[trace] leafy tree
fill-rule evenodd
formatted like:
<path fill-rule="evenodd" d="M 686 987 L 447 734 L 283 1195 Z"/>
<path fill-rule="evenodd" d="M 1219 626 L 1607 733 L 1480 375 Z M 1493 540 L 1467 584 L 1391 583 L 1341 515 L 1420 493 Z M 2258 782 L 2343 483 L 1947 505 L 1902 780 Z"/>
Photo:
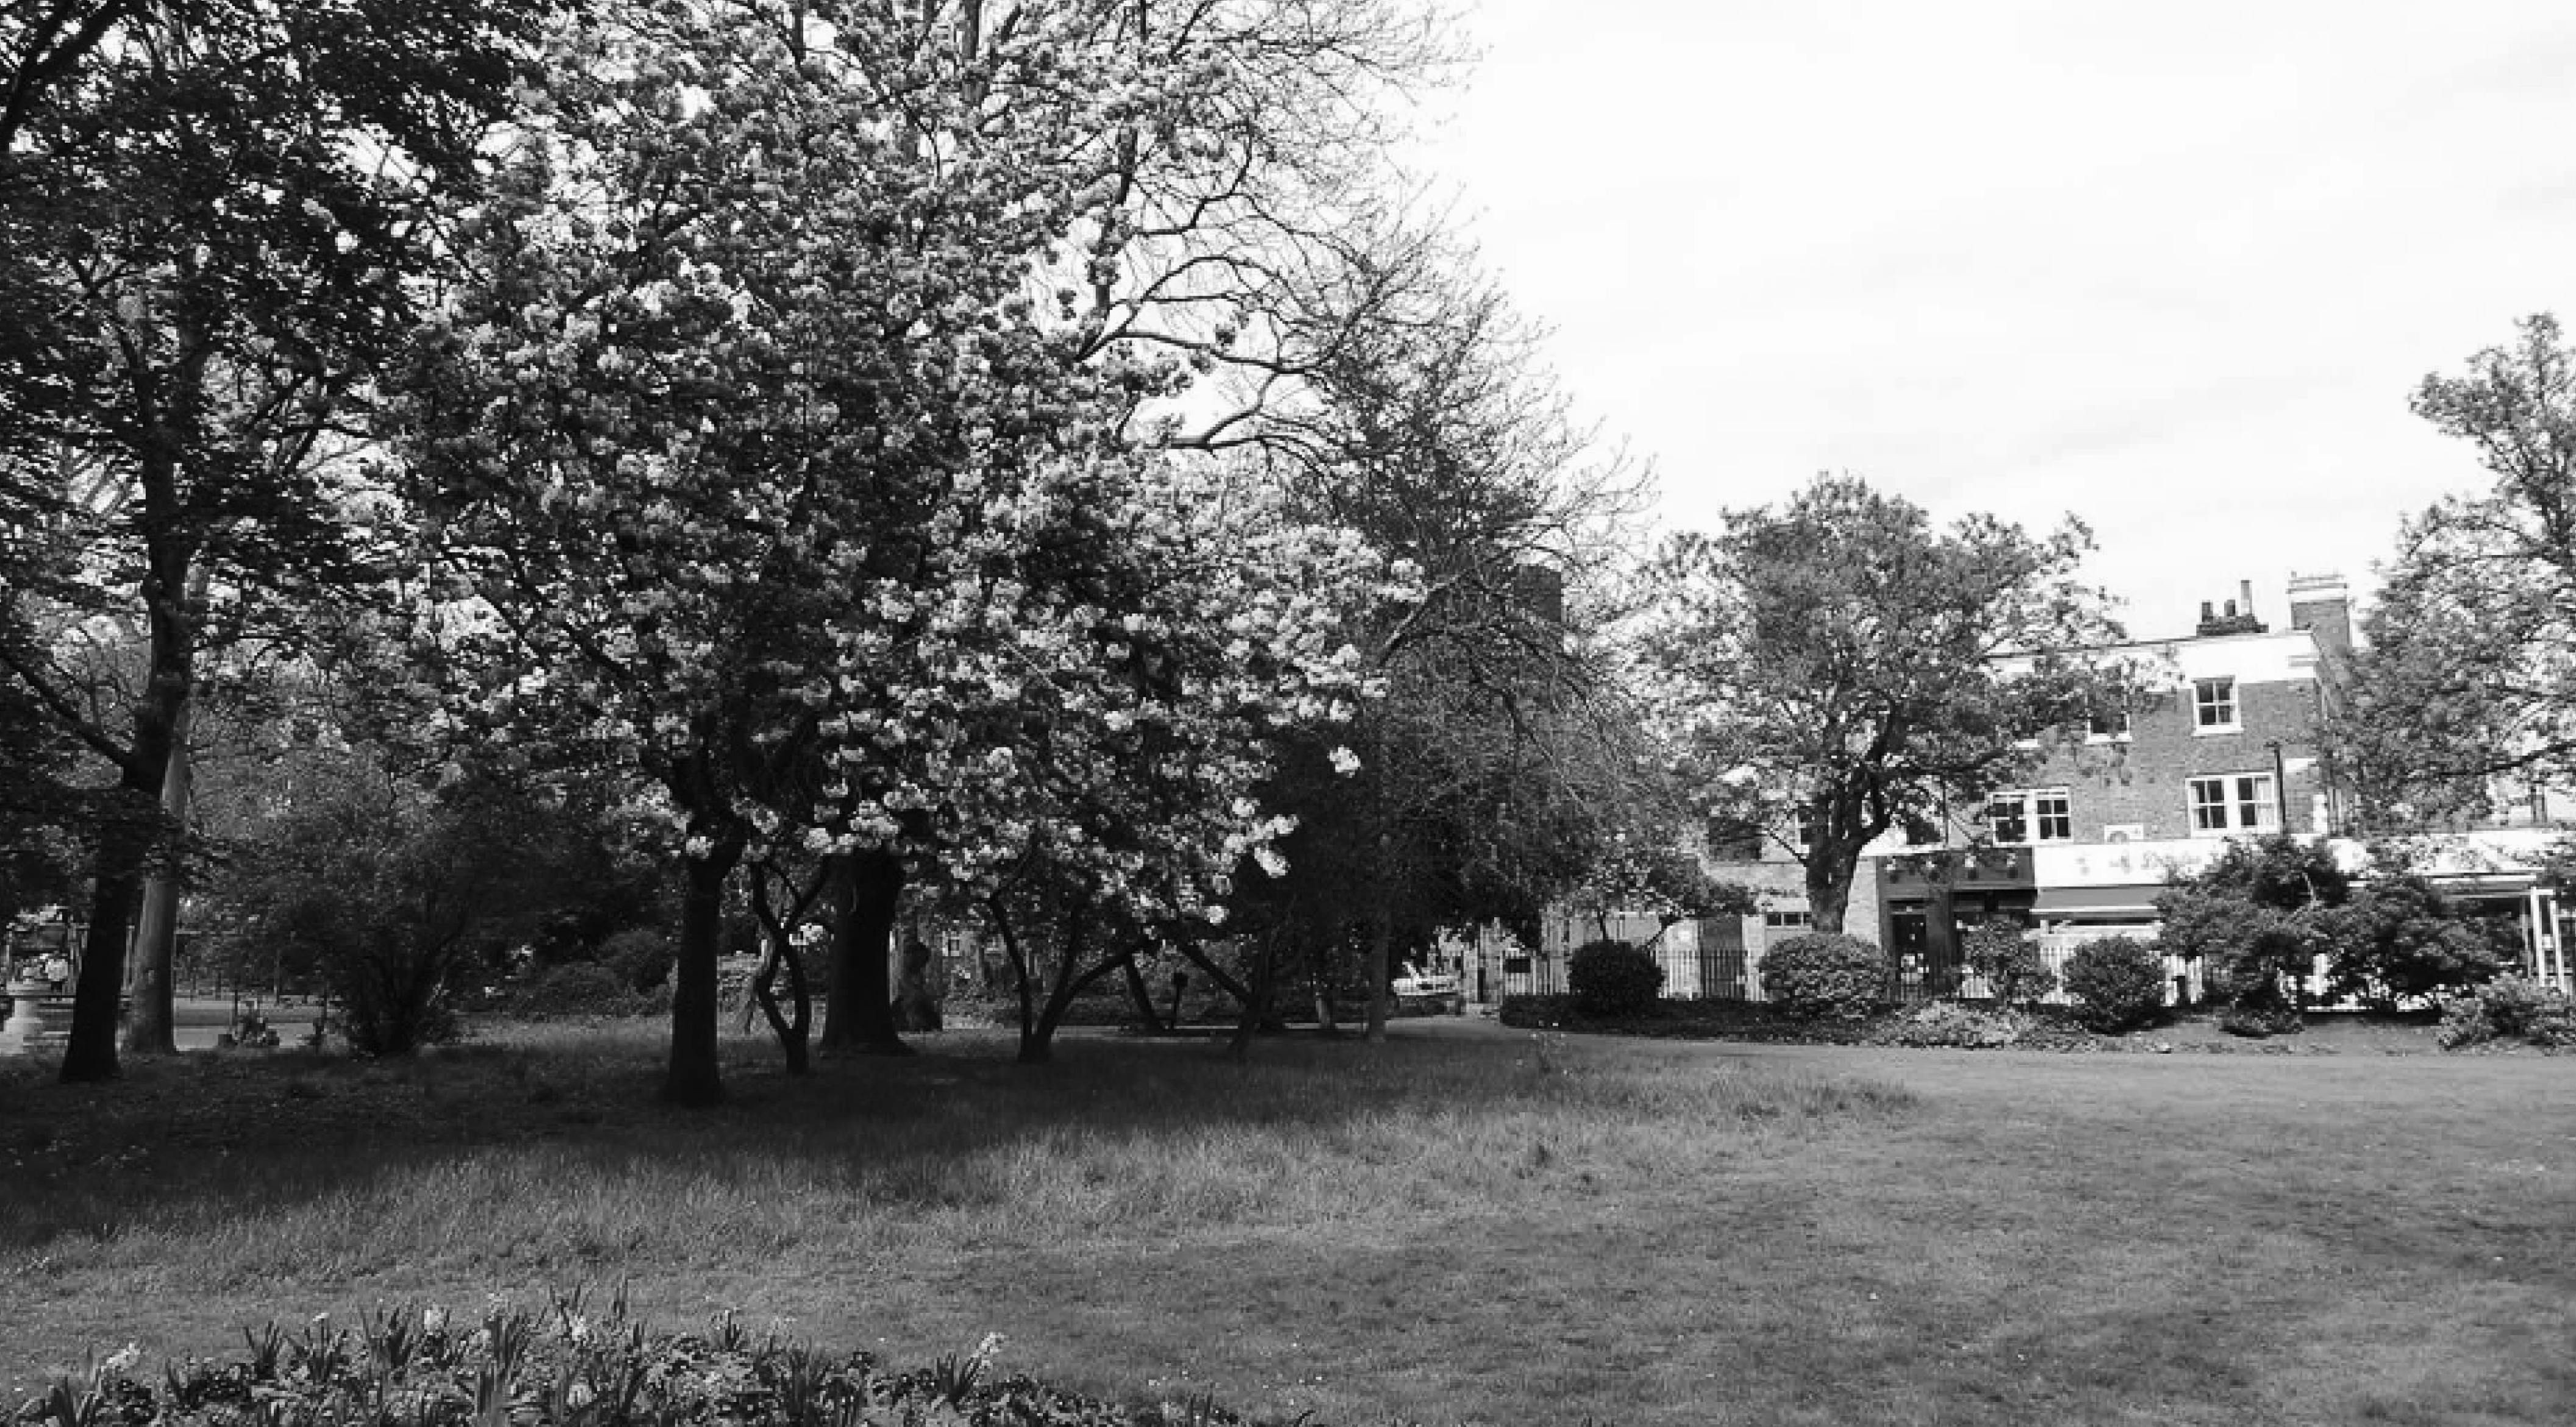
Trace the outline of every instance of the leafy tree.
<path fill-rule="evenodd" d="M 1351 612 L 1361 664 L 1380 691 L 1349 727 L 1300 733 L 1275 796 L 1299 821 L 1288 842 L 1285 880 L 1248 905 L 1253 925 L 1281 928 L 1315 968 L 1321 1009 L 1338 948 L 1355 942 L 1365 953 L 1371 1035 L 1383 1035 L 1397 950 L 1426 946 L 1444 926 L 1534 920 L 1542 906 L 1574 891 L 1627 834 L 1640 846 L 1678 840 L 1678 820 L 1654 826 L 1638 790 L 1649 757 L 1609 640 L 1618 529 L 1639 498 L 1639 473 L 1572 419 L 1564 397 L 1536 359 L 1537 336 L 1465 255 L 1429 236 L 1390 229 L 1361 234 L 1346 245 L 1339 281 L 1284 330 L 1298 384 L 1239 434 L 1299 514 L 1356 531 L 1410 577 Z"/>
<path fill-rule="evenodd" d="M 1101 178 L 1101 135 L 1189 107 L 1214 74 L 1200 59 L 1095 42 L 1088 10 L 1033 7 L 987 32 L 866 8 L 634 4 L 562 33 L 547 97 L 487 205 L 459 233 L 467 269 L 406 387 L 414 493 L 434 518 L 436 563 L 466 604 L 450 636 L 459 717 L 533 742 L 631 761 L 665 796 L 687 880 L 667 1095 L 715 1100 L 714 930 L 732 869 L 789 842 L 831 864 L 836 931 L 823 1043 L 894 1046 L 885 962 L 899 894 L 918 878 L 989 890 L 1032 856 L 1071 870 L 1150 920 L 1203 875 L 1206 845 L 1239 853 L 1276 835 L 1247 791 L 1264 764 L 1244 735 L 1350 694 L 1334 611 L 1366 552 L 1298 525 L 1206 463 L 1167 460 L 1127 439 L 1136 404 L 1175 391 L 1181 374 L 1070 340 L 1030 285 L 1118 196 Z M 1154 773 L 1150 807 L 1120 807 L 1118 787 L 1140 769 Z"/>
<path fill-rule="evenodd" d="M 2075 521 L 2043 540 L 1983 515 L 1940 530 L 1911 502 L 1878 493 L 1857 478 L 1822 476 L 1784 506 L 1731 513 L 1721 534 L 1680 536 L 1661 555 L 1662 598 L 1648 643 L 1661 683 L 1661 714 L 1713 822 L 1762 830 L 1800 858 L 1817 929 L 1840 931 L 1861 851 L 1892 830 L 1929 842 L 1948 808 L 1981 806 L 1988 792 L 2023 777 L 2043 755 L 2034 744 L 2123 696 L 2130 673 L 2093 653 L 2121 640 L 2099 594 L 2073 579 L 2090 537 Z"/>
<path fill-rule="evenodd" d="M 2499 790 L 2576 780 L 2576 535 L 2576 361 L 2555 318 L 2544 314 L 2524 319 L 2513 344 L 2478 353 L 2463 376 L 2428 375 L 2413 397 L 2413 410 L 2444 433 L 2470 443 L 2493 480 L 2483 493 L 2448 497 L 2404 525 L 2378 601 L 2365 619 L 2347 698 L 2328 724 L 2326 747 L 2340 776 L 2357 795 L 2363 822 L 2386 831 L 2440 825 L 2490 813 Z"/>
<path fill-rule="evenodd" d="M 260 628 L 288 628 L 300 592 L 351 576 L 368 544 L 325 463 L 360 389 L 408 325 L 433 249 L 434 213 L 455 184 L 471 177 L 486 122 L 507 99 L 514 45 L 545 7 L 466 0 L 307 4 L 249 0 L 150 5 L 68 2 L 13 9 L 0 31 L 0 135 L 0 529 L 41 532 L 58 558 L 8 561 L 10 598 L 46 603 L 72 622 L 118 620 L 137 632 L 147 657 L 133 697 L 111 710 L 86 706 L 56 644 L 0 639 L 0 673 L 111 771 L 129 806 L 162 799 L 206 647 Z M 113 1076 L 127 937 L 158 828 L 125 818 L 94 838 L 89 932 L 63 1075 L 73 1081 Z M 147 1017 L 166 1006 L 166 978 L 141 990 Z"/>
<path fill-rule="evenodd" d="M 208 879 L 210 910 L 220 941 L 315 968 L 339 1003 L 353 1050 L 370 1055 L 403 1054 L 453 1033 L 450 989 L 459 974 L 530 938 L 555 910 L 566 886 L 558 874 L 601 838 L 599 826 L 581 805 L 490 778 L 471 778 L 435 792 L 393 775 L 365 748 L 303 758 L 297 779 L 272 783 L 262 813 L 239 831 L 226 862 Z"/>
<path fill-rule="evenodd" d="M 2387 870 L 2357 888 L 2329 925 L 2329 994 L 2352 997 L 2378 1010 L 2396 1010 L 2405 1002 L 2484 983 L 2506 969 L 2511 960 L 2510 948 L 2498 946 L 2495 935 L 2426 877 L 2412 870 Z"/>
<path fill-rule="evenodd" d="M 2256 838 L 2232 839 L 2218 858 L 2195 874 L 2176 877 L 2155 901 L 2162 924 L 2158 942 L 2172 955 L 2203 959 L 2206 984 L 2225 1005 L 2252 1013 L 2295 1020 L 2306 982 L 2320 957 L 2333 949 L 2339 910 L 2351 897 L 2351 883 L 2323 842 L 2304 841 L 2288 833 L 2275 833 Z"/>

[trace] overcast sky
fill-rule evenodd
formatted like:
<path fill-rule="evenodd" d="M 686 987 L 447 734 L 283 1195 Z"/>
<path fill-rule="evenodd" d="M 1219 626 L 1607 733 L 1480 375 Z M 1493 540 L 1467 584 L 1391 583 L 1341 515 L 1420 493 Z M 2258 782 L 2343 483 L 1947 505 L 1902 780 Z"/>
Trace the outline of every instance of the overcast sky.
<path fill-rule="evenodd" d="M 2407 397 L 2424 376 L 2509 339 L 2517 316 L 2550 309 L 2576 322 L 2576 15 L 2564 1 L 2172 0 L 2153 6 L 2001 0 L 1462 0 L 1482 60 L 1464 91 L 1435 100 L 1421 160 L 1526 312 L 1556 329 L 1549 354 L 1579 405 L 1657 466 L 1666 527 L 1712 527 L 1722 509 L 1778 501 L 1819 470 L 1849 470 L 1949 517 L 1980 509 L 2043 528 L 2071 511 L 2096 532 L 2091 577 L 2122 599 L 2133 635 L 2185 633 L 2198 606 L 2255 581 L 2258 614 L 2279 623 L 2288 574 L 2339 570 L 2365 591 L 2404 514 L 2483 481 L 2471 451 L 2410 415 Z"/>

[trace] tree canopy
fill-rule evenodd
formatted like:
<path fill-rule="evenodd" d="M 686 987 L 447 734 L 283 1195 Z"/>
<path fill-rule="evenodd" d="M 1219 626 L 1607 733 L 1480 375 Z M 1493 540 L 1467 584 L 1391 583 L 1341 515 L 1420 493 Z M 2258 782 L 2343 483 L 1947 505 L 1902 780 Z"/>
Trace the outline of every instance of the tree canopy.
<path fill-rule="evenodd" d="M 1919 507 L 1849 476 L 1821 476 L 1784 505 L 1731 512 L 1719 534 L 1676 537 L 1658 561 L 1659 603 L 1647 638 L 1665 727 L 1712 824 L 1762 834 L 1791 849 L 1803 864 L 1815 926 L 1839 932 L 1861 850 L 1890 831 L 1929 841 L 1951 807 L 1973 807 L 2038 763 L 2040 740 L 2120 696 L 2128 675 L 2106 652 L 2124 637 L 2100 594 L 2074 578 L 2090 536 L 2075 520 L 2042 539 L 1986 515 L 1968 516 L 1943 530 Z"/>
<path fill-rule="evenodd" d="M 2513 343 L 2476 354 L 2463 376 L 2429 375 L 2415 393 L 2412 409 L 2442 432 L 2469 443 L 2492 479 L 2485 491 L 2449 496 L 2404 525 L 2378 601 L 2365 618 L 2347 699 L 2328 729 L 2328 748 L 2367 825 L 2384 830 L 2431 826 L 2482 815 L 2535 782 L 2563 786 L 2576 778 L 2576 359 L 2553 316 L 2525 318 Z"/>

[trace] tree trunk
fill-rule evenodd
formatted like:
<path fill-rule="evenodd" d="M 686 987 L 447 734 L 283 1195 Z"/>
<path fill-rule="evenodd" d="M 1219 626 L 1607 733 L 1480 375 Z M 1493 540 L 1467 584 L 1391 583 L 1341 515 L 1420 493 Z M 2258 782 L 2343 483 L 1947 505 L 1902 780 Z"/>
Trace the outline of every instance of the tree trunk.
<path fill-rule="evenodd" d="M 664 1100 L 687 1106 L 710 1106 L 723 1101 L 719 1056 L 718 964 L 721 948 L 724 885 L 741 853 L 739 842 L 720 842 L 705 857 L 687 859 L 681 932 L 674 975 L 671 1046 L 668 1073 L 662 1093 Z"/>
<path fill-rule="evenodd" d="M 1819 934 L 1843 932 L 1857 857 L 1842 857 L 1819 851 L 1808 867 L 1806 879 L 1813 929 Z"/>
<path fill-rule="evenodd" d="M 765 1018 L 782 1049 L 787 1072 L 795 1076 L 810 1072 L 811 994 L 801 963 L 787 937 L 773 929 L 769 937 L 766 955 L 751 984 L 748 1000 Z M 792 1019 L 782 1012 L 772 988 L 782 963 L 787 973 L 794 1010 Z"/>
<path fill-rule="evenodd" d="M 100 838 L 94 853 L 91 914 L 82 949 L 73 1016 L 60 1078 L 75 1083 L 109 1080 L 119 1074 L 118 1045 L 128 937 L 140 902 L 144 873 L 157 831 L 157 810 L 168 770 L 172 721 L 186 705 L 190 675 L 185 645 L 164 638 L 177 633 L 174 620 L 165 620 L 156 606 L 153 618 L 152 676 L 136 709 L 136 732 L 131 755 L 119 778 L 124 804 Z"/>
<path fill-rule="evenodd" d="M 820 1048 L 828 1052 L 897 1055 L 913 1053 L 895 1029 L 892 1000 L 891 942 L 906 876 L 900 858 L 888 849 L 848 854 L 835 859 L 836 905 L 825 1018 Z"/>
<path fill-rule="evenodd" d="M 1330 1036 L 1340 1034 L 1335 1002 L 1332 992 L 1332 975 L 1334 958 L 1334 942 L 1318 940 L 1307 942 L 1308 954 L 1306 958 L 1312 980 L 1312 989 L 1319 1030 L 1323 1034 Z"/>
<path fill-rule="evenodd" d="M 177 866 L 178 848 L 174 847 L 167 867 L 144 881 L 137 934 L 131 1008 L 125 1019 L 121 1048 L 137 1055 L 176 1054 L 174 969 L 182 883 Z M 184 840 L 192 796 L 192 765 L 186 748 L 193 703 L 183 704 L 174 716 L 162 793 L 162 812 L 173 837 Z"/>
<path fill-rule="evenodd" d="M 1367 962 L 1368 1004 L 1366 1039 L 1371 1042 L 1383 1042 L 1386 1038 L 1392 998 L 1391 955 L 1392 931 L 1391 918 L 1382 904 L 1372 921 Z"/>
<path fill-rule="evenodd" d="M 1043 1064 L 1052 1059 L 1052 1040 L 1075 996 L 1115 964 L 1108 960 L 1084 973 L 1078 970 L 1088 923 L 1088 901 L 1077 901 L 1065 917 L 1064 943 L 1057 961 L 1054 983 L 1043 1007 L 1033 1021 L 1026 1016 L 1027 996 L 1022 996 L 1023 1016 L 1017 1060 L 1023 1064 Z"/>
<path fill-rule="evenodd" d="M 1267 933 L 1255 940 L 1250 993 L 1244 1000 L 1244 1011 L 1231 1041 L 1230 1056 L 1239 1063 L 1247 1060 L 1253 1038 L 1268 1015 L 1270 999 L 1275 979 L 1278 933 Z"/>
<path fill-rule="evenodd" d="M 1241 1003 L 1248 1004 L 1252 998 L 1252 989 L 1226 972 L 1193 943 L 1183 941 L 1176 944 L 1176 948 L 1182 956 L 1206 974 L 1214 984 Z"/>
<path fill-rule="evenodd" d="M 1121 957 L 1120 964 L 1131 999 L 1145 1031 L 1149 1034 L 1162 1034 L 1166 1028 L 1135 958 L 1131 952 Z"/>

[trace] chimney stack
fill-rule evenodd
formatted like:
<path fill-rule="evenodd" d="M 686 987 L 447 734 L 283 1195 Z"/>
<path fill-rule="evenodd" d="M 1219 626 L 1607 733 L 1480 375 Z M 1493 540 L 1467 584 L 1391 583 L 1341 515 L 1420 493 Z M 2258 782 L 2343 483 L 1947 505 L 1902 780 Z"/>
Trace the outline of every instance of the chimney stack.
<path fill-rule="evenodd" d="M 2196 636 L 2206 637 L 2267 632 L 2267 627 L 2253 615 L 2250 580 L 2241 583 L 2242 601 L 2230 600 L 2224 602 L 2222 612 L 2212 615 L 2212 602 L 2204 601 L 2201 606 L 2201 619 L 2195 631 Z"/>
<path fill-rule="evenodd" d="M 2340 654 L 2351 648 L 2351 621 L 2349 589 L 2343 577 L 2335 573 L 2315 575 L 2293 575 L 2288 584 L 2292 629 L 2309 631 L 2321 653 Z"/>

